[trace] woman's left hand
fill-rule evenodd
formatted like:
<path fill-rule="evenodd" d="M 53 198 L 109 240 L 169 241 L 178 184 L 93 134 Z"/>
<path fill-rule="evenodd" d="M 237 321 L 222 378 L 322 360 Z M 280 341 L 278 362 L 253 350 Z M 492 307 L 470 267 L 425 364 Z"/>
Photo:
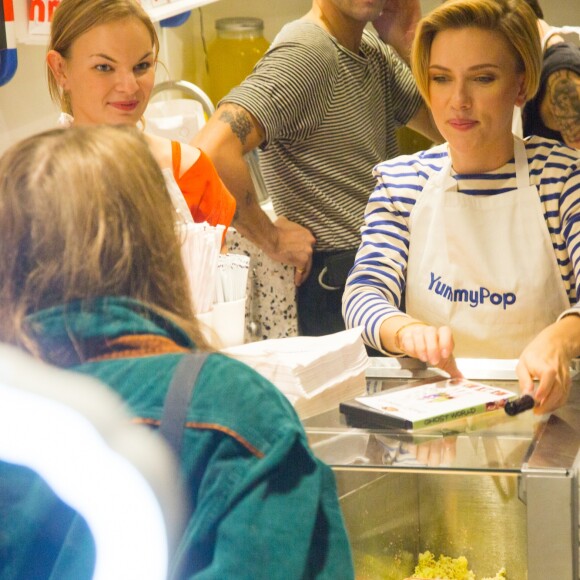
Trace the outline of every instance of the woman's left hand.
<path fill-rule="evenodd" d="M 516 370 L 522 394 L 529 394 L 535 397 L 536 403 L 534 411 L 537 415 L 552 412 L 566 403 L 569 395 L 571 383 L 570 374 L 570 364 L 572 359 L 580 354 L 580 316 L 569 315 L 544 329 L 524 350 L 520 357 Z M 539 380 L 538 387 L 534 386 L 534 380 Z"/>

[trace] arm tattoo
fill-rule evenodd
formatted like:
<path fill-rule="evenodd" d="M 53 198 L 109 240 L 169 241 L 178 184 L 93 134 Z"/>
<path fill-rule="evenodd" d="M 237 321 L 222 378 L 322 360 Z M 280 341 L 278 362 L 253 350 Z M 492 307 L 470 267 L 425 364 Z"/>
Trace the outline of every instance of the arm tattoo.
<path fill-rule="evenodd" d="M 249 116 L 246 112 L 241 110 L 236 112 L 229 110 L 225 110 L 220 115 L 218 119 L 229 125 L 232 131 L 243 145 L 245 146 L 248 135 L 251 133 L 253 125 Z"/>
<path fill-rule="evenodd" d="M 552 74 L 549 79 L 548 86 L 548 97 L 551 110 L 558 128 L 567 143 L 580 143 L 580 75 L 568 70 L 561 70 Z"/>

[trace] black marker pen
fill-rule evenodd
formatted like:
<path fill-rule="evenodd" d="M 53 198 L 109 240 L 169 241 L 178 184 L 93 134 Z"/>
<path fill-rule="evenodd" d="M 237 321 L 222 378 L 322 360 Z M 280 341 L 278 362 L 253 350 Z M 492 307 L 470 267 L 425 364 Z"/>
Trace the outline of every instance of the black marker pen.
<path fill-rule="evenodd" d="M 506 402 L 504 409 L 507 415 L 513 416 L 533 408 L 535 406 L 535 402 L 534 398 L 530 395 L 526 394 L 516 399 Z"/>

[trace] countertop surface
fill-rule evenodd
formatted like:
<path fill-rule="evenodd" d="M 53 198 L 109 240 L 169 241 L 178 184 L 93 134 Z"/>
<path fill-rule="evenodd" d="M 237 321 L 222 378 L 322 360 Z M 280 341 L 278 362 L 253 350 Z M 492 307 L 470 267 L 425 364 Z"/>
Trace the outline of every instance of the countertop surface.
<path fill-rule="evenodd" d="M 537 416 L 531 410 L 510 418 L 502 409 L 428 428 L 411 431 L 384 429 L 363 429 L 350 427 L 338 408 L 305 420 L 304 425 L 311 445 L 317 456 L 335 468 L 373 469 L 436 470 L 497 472 L 552 471 L 563 475 L 572 470 L 580 445 L 580 375 L 573 370 L 573 382 L 570 398 L 566 406 L 549 415 Z M 368 393 L 372 393 L 401 387 L 431 378 L 435 380 L 441 378 L 440 370 L 428 368 L 418 361 L 406 359 L 380 359 L 371 358 L 366 380 Z M 458 363 L 465 377 L 519 392 L 515 372 L 515 361 L 484 359 L 460 359 Z"/>

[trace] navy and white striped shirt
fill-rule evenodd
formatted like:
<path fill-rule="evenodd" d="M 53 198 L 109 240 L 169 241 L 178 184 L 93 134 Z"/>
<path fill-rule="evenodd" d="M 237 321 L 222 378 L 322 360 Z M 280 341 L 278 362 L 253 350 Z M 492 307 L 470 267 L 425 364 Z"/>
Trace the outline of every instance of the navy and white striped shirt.
<path fill-rule="evenodd" d="M 365 207 L 374 184 L 372 169 L 376 164 L 399 154 L 395 131 L 397 127 L 404 125 L 416 114 L 422 102 L 409 68 L 392 49 L 368 31 L 364 32 L 359 53 L 355 54 L 341 46 L 334 37 L 312 22 L 296 21 L 285 26 L 250 76 L 228 94 L 222 101 L 240 105 L 254 116 L 265 129 L 266 139 L 260 158 L 262 173 L 276 213 L 309 228 L 317 239 L 317 250 L 352 249 L 358 246 Z"/>
<path fill-rule="evenodd" d="M 354 266 L 348 278 L 343 299 L 343 312 L 347 327 L 364 326 L 363 338 L 370 345 L 385 352 L 380 346 L 379 329 L 383 321 L 392 316 L 401 314 L 399 307 L 406 274 L 410 238 L 409 231 L 409 219 L 417 200 L 430 176 L 440 171 L 448 158 L 447 145 L 440 145 L 427 151 L 400 157 L 377 165 L 374 170 L 377 184 L 367 206 L 361 241 Z M 580 152 L 553 141 L 538 137 L 530 137 L 525 142 L 531 184 L 537 186 L 546 222 L 564 286 L 573 307 L 571 311 L 580 313 Z M 457 181 L 458 191 L 466 195 L 498 195 L 516 188 L 515 164 L 513 160 L 495 171 L 483 174 L 453 175 Z"/>

